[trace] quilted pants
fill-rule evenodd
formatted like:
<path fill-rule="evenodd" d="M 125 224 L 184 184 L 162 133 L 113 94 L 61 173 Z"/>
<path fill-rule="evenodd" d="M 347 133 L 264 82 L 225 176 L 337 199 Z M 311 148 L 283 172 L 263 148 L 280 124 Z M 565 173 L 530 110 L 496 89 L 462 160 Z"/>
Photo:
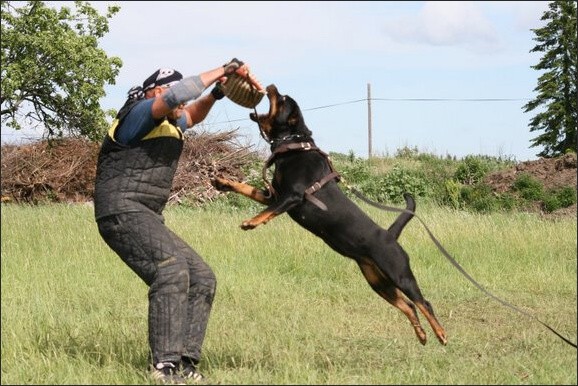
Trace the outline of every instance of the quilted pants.
<path fill-rule="evenodd" d="M 179 362 L 183 356 L 191 359 L 196 363 L 200 361 L 201 350 L 216 289 L 216 278 L 212 270 L 194 250 L 164 224 L 164 217 L 145 212 L 137 212 L 109 216 L 98 220 L 98 229 L 105 242 L 149 287 L 148 332 L 153 364 L 166 361 Z"/>

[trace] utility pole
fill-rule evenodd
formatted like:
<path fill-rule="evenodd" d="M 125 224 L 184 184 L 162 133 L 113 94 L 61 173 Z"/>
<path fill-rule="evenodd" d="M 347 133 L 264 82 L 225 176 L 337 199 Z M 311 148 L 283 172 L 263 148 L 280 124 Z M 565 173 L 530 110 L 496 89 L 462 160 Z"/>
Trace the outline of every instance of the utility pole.
<path fill-rule="evenodd" d="M 372 156 L 372 124 L 371 103 L 371 87 L 369 82 L 367 85 L 367 92 L 368 114 L 368 158 L 369 160 Z"/>

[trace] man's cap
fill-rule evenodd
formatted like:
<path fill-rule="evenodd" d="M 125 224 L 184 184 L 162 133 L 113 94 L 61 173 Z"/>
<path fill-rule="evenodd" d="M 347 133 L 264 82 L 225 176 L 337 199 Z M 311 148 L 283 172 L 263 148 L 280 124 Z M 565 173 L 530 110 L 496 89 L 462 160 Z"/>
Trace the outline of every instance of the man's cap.
<path fill-rule="evenodd" d="M 146 79 L 143 83 L 142 88 L 144 92 L 159 86 L 171 86 L 184 78 L 181 73 L 173 69 L 165 68 L 161 68 L 156 71 Z"/>

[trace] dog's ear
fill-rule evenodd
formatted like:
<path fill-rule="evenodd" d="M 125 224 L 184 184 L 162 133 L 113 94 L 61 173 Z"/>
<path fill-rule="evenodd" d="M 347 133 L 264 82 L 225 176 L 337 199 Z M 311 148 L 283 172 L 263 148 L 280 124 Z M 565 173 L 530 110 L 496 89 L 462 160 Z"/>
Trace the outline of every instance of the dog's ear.
<path fill-rule="evenodd" d="M 287 119 L 287 124 L 292 127 L 295 126 L 299 125 L 303 118 L 297 105 L 291 98 L 288 102 L 290 107 L 290 113 Z"/>
<path fill-rule="evenodd" d="M 289 126 L 294 126 L 298 125 L 299 121 L 299 116 L 294 113 L 288 118 L 287 122 Z"/>

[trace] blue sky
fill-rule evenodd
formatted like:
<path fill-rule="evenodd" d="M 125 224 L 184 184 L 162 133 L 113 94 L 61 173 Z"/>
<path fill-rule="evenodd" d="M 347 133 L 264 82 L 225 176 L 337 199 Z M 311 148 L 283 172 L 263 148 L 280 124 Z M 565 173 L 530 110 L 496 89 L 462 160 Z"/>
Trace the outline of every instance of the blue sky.
<path fill-rule="evenodd" d="M 529 53 L 535 45 L 533 29 L 545 25 L 540 19 L 549 2 L 520 1 L 510 2 L 461 1 L 317 2 L 280 1 L 270 2 L 188 2 L 184 1 L 118 2 L 91 2 L 102 14 L 107 5 L 120 4 L 121 10 L 110 22 L 110 31 L 99 43 L 109 56 L 119 56 L 124 63 L 115 85 L 106 86 L 107 96 L 100 101 L 104 109 L 120 108 L 130 87 L 141 82 L 159 67 L 172 67 L 186 75 L 194 75 L 222 64 L 234 57 L 244 60 L 264 86 L 274 82 L 282 93 L 290 95 L 299 103 L 316 142 L 326 152 L 352 153 L 361 157 L 368 156 L 368 84 L 371 88 L 372 152 L 375 156 L 395 154 L 396 150 L 405 146 L 442 156 L 484 155 L 510 157 L 518 161 L 533 160 L 541 148 L 529 148 L 531 139 L 539 134 L 529 132 L 528 123 L 536 112 L 524 113 L 522 106 L 534 98 L 539 72 L 530 68 L 540 60 L 541 53 Z M 257 125 L 247 118 L 251 111 L 223 98 L 196 130 L 214 132 L 239 128 L 240 142 L 267 149 L 259 135 Z M 266 98 L 257 106 L 258 113 L 267 112 L 268 102 Z M 11 137 L 3 130 L 2 141 Z M 63 2 L 47 2 L 53 7 Z"/>

